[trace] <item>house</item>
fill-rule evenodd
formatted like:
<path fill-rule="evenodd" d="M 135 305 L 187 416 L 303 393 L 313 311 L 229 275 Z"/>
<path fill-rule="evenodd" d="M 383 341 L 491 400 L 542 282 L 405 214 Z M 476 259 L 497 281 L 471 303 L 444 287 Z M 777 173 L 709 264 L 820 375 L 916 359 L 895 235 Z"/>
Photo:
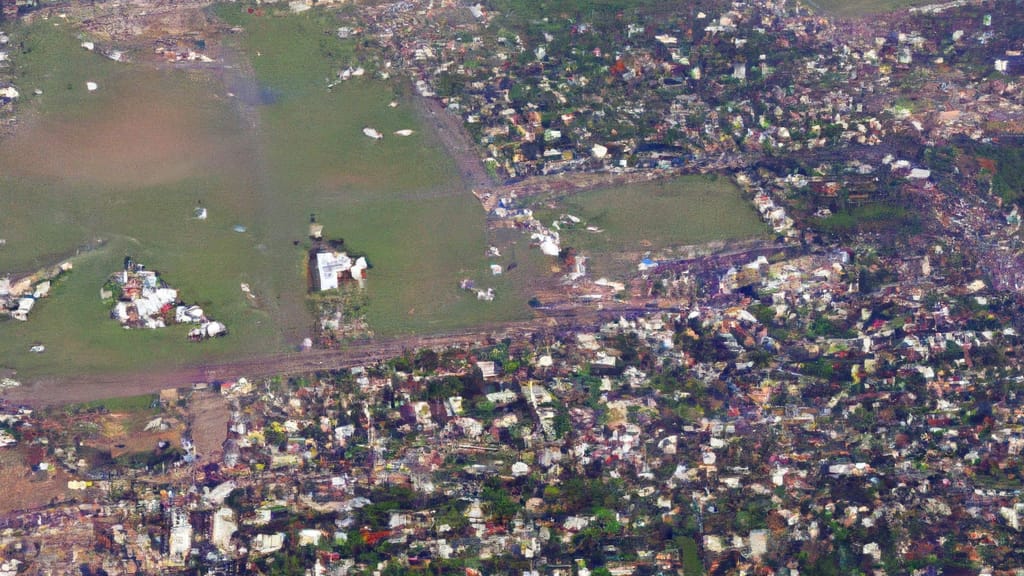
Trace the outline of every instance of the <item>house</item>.
<path fill-rule="evenodd" d="M 273 534 L 257 534 L 253 540 L 251 547 L 252 551 L 261 554 L 269 554 L 278 551 L 284 546 L 285 533 L 278 532 Z"/>
<path fill-rule="evenodd" d="M 479 361 L 475 364 L 480 370 L 484 379 L 491 379 L 495 378 L 497 374 L 495 362 L 491 361 Z"/>
<path fill-rule="evenodd" d="M 171 515 L 171 525 L 169 543 L 169 556 L 172 562 L 179 563 L 183 563 L 187 557 L 191 550 L 192 542 L 192 527 L 189 521 L 187 513 L 183 510 L 179 509 L 175 509 Z"/>
<path fill-rule="evenodd" d="M 226 552 L 232 548 L 230 543 L 232 535 L 236 532 L 238 527 L 235 512 L 230 508 L 225 507 L 218 510 L 213 516 L 211 536 L 211 541 L 220 551 Z"/>
<path fill-rule="evenodd" d="M 310 254 L 311 274 L 313 290 L 318 291 L 324 291 L 338 288 L 341 282 L 348 279 L 354 279 L 362 285 L 368 265 L 365 257 L 359 257 L 354 260 L 344 252 L 328 251 L 317 251 Z"/>

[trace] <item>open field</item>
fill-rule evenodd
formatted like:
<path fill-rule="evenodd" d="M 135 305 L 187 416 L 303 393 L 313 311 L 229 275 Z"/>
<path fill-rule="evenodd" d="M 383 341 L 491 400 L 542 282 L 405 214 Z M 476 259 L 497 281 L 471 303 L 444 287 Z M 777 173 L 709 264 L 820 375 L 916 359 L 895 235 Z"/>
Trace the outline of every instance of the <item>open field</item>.
<path fill-rule="evenodd" d="M 498 282 L 499 299 L 486 304 L 455 288 L 462 277 L 482 278 L 486 270 L 484 214 L 460 181 L 454 162 L 442 153 L 439 141 L 425 130 L 412 109 L 405 90 L 383 81 L 369 78 L 373 69 L 369 63 L 367 76 L 349 80 L 328 91 L 325 87 L 342 67 L 359 64 L 351 43 L 333 39 L 333 21 L 318 11 L 290 17 L 250 16 L 237 5 L 224 5 L 219 11 L 227 21 L 246 27 L 241 46 L 250 57 L 264 97 L 273 102 L 259 108 L 270 196 L 263 199 L 266 245 L 290 244 L 302 236 L 310 213 L 315 213 L 329 237 L 342 237 L 351 249 L 367 254 L 370 261 L 368 320 L 379 335 L 449 329 L 483 322 L 520 318 L 528 314 L 525 297 Z M 289 308 L 299 309 L 304 294 L 282 286 L 279 292 Z M 361 134 L 366 125 L 379 130 L 385 137 L 376 141 Z M 392 134 L 404 128 L 415 131 L 409 138 Z M 274 266 L 297 262 L 289 255 Z"/>
<path fill-rule="evenodd" d="M 252 222 L 256 213 L 251 196 L 251 148 L 222 89 L 212 80 L 177 70 L 161 70 L 116 63 L 79 47 L 71 31 L 46 20 L 12 30 L 12 43 L 26 46 L 16 58 L 23 95 L 21 125 L 0 144 L 0 179 L 4 200 L 0 229 L 8 244 L 0 251 L 0 273 L 25 273 L 74 255 L 80 246 L 102 244 L 102 248 L 74 258 L 75 270 L 59 283 L 51 298 L 41 302 L 27 323 L 8 321 L 0 325 L 0 364 L 31 374 L 89 373 L 133 370 L 277 351 L 282 346 L 266 312 L 251 308 L 238 285 L 254 279 L 250 262 L 260 254 L 253 236 L 232 232 L 232 224 Z M 201 302 L 213 317 L 226 323 L 232 331 L 231 337 L 197 346 L 186 341 L 184 327 L 148 333 L 124 331 L 111 320 L 97 293 L 108 275 L 118 269 L 126 253 L 162 274 L 185 300 Z M 208 221 L 193 220 L 193 209 L 201 202 L 210 211 Z M 48 350 L 40 356 L 26 353 L 31 344 L 43 343 Z M 86 80 L 98 83 L 96 92 L 86 91 Z M 42 96 L 30 96 L 36 86 L 43 90 Z"/>
<path fill-rule="evenodd" d="M 894 11 L 912 6 L 937 3 L 933 0 L 804 0 L 805 3 L 817 12 L 844 17 L 857 17 L 867 15 Z"/>
<path fill-rule="evenodd" d="M 555 200 L 538 200 L 534 208 L 535 214 L 547 226 L 564 214 L 570 214 L 583 220 L 572 228 L 562 230 L 562 245 L 574 247 L 594 257 L 596 274 L 609 273 L 601 268 L 613 253 L 654 251 L 673 246 L 698 244 L 712 241 L 750 237 L 768 232 L 749 202 L 742 198 L 739 190 L 729 179 L 703 176 L 685 176 L 674 179 L 617 187 L 599 189 Z M 597 227 L 601 232 L 587 231 L 586 227 Z"/>
<path fill-rule="evenodd" d="M 97 247 L 74 258 L 75 268 L 36 309 L 27 323 L 0 322 L 0 366 L 17 369 L 23 376 L 133 371 L 198 364 L 279 352 L 297 344 L 313 325 L 305 301 L 304 247 L 309 214 L 315 213 L 331 238 L 343 237 L 350 249 L 367 254 L 371 263 L 367 316 L 379 335 L 445 330 L 529 316 L 525 273 L 491 280 L 487 274 L 485 216 L 460 181 L 454 164 L 413 112 L 403 88 L 364 76 L 327 91 L 326 82 L 347 64 L 354 46 L 332 36 L 329 16 L 313 11 L 303 16 L 257 18 L 236 12 L 232 17 L 247 26 L 235 48 L 252 61 L 256 81 L 230 63 L 222 72 L 224 83 L 212 72 L 116 63 L 80 48 L 67 24 L 43 21 L 12 30 L 12 46 L 24 42 L 25 51 L 16 57 L 24 100 L 21 126 L 0 144 L 0 188 L 3 192 L 0 234 L 8 242 L 0 251 L 0 273 L 26 273 L 73 255 L 83 246 Z M 99 288 L 127 254 L 161 274 L 186 301 L 200 303 L 212 318 L 228 324 L 230 336 L 198 345 L 187 342 L 183 326 L 151 332 L 121 330 L 98 299 Z M 488 282 L 500 296 L 486 304 L 456 287 L 464 276 Z M 364 137 L 362 127 L 373 126 L 386 135 L 381 141 Z M 238 287 L 249 283 L 259 299 L 254 307 Z M 208 209 L 208 220 L 194 220 L 193 209 L 200 204 Z M 47 346 L 44 355 L 26 352 L 36 342 Z M 100 84 L 96 92 L 86 91 L 86 80 Z M 414 130 L 410 137 L 392 135 L 399 129 Z"/>

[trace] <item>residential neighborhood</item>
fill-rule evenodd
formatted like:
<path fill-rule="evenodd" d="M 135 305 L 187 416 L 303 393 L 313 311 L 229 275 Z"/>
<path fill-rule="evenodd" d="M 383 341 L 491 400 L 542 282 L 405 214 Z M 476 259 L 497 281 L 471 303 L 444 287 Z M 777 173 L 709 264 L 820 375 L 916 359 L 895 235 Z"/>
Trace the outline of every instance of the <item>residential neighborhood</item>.
<path fill-rule="evenodd" d="M 1020 216 L 1024 200 L 1024 10 L 1013 0 L 955 0 L 862 17 L 830 16 L 813 2 L 770 0 L 643 2 L 401 0 L 238 4 L 244 23 L 291 18 L 336 69 L 302 89 L 252 87 L 257 105 L 223 94 L 247 124 L 245 155 L 297 162 L 303 179 L 281 199 L 266 191 L 299 178 L 257 173 L 233 200 L 247 213 L 259 192 L 274 201 L 211 232 L 205 207 L 188 224 L 259 264 L 228 272 L 241 335 L 289 315 L 289 328 L 248 349 L 130 369 L 89 364 L 85 375 L 38 376 L 0 364 L 0 576 L 56 574 L 597 576 L 806 575 L 1018 576 L 1024 573 L 1024 248 Z M 438 170 L 462 173 L 460 182 L 405 188 L 407 173 L 386 176 L 401 193 L 363 214 L 331 213 L 349 192 L 365 207 L 379 200 L 363 174 L 304 173 L 334 161 L 334 141 L 307 155 L 294 143 L 257 139 L 305 115 L 274 106 L 398 78 L 394 101 L 367 90 L 377 118 L 345 127 L 362 155 L 401 165 L 424 129 L 386 116 L 410 104 L 423 107 L 424 127 L 459 129 L 437 139 L 459 156 Z M 629 207 L 599 206 L 590 217 L 568 203 L 584 193 L 646 184 L 682 187 L 682 178 L 704 188 L 724 183 L 751 217 L 751 234 L 699 242 L 652 241 L 655 214 L 631 214 L 619 245 L 608 249 L 586 240 L 611 236 L 600 218 Z M 100 289 L 102 321 L 132 329 L 186 325 L 191 341 L 223 336 L 228 328 L 146 266 L 128 256 Z M 24 329 L 74 268 L 68 263 L 0 279 L 0 310 Z M 366 318 L 373 297 L 412 298 L 421 286 L 442 287 L 429 304 L 452 315 L 502 312 L 469 325 L 439 318 L 414 331 L 415 307 L 376 313 L 400 325 L 380 337 Z M 441 244 L 456 227 L 445 218 L 395 217 L 402 205 L 461 207 L 467 199 L 480 226 L 469 245 Z M 161 66 L 218 66 L 216 57 L 160 46 Z M 310 213 L 308 240 L 270 209 L 297 200 Z M 352 239 L 394 219 L 397 245 Z M 344 241 L 317 219 L 324 214 L 352 222 Z M 56 399 L 39 392 L 61 377 L 80 387 Z M 436 242 L 464 259 L 451 268 L 424 245 Z M 665 209 L 672 227 L 694 226 L 674 209 Z M 235 38 L 249 33 L 241 26 L 217 23 Z M 413 252 L 408 278 L 395 270 Z M 209 201 L 211 220 L 228 211 Z"/>
<path fill-rule="evenodd" d="M 43 573 L 70 561 L 109 573 L 195 572 L 344 574 L 471 570 L 487 573 L 648 573 L 821 572 L 834 568 L 879 573 L 971 570 L 1005 575 L 1020 567 L 1021 439 L 1019 300 L 974 277 L 957 278 L 949 248 L 935 245 L 920 258 L 848 248 L 719 264 L 696 277 L 666 262 L 650 267 L 636 279 L 663 290 L 689 282 L 699 286 L 671 312 L 634 313 L 584 330 L 535 332 L 516 339 L 412 352 L 378 364 L 299 377 L 228 381 L 162 392 L 128 410 L 114 402 L 43 412 L 4 407 L 5 450 L 20 454 L 34 482 L 55 494 L 48 504 L 4 516 L 4 559 Z M 133 453 L 110 443 L 109 421 L 139 426 Z M 195 405 L 217 406 L 219 429 L 199 424 Z M 203 447 L 197 447 L 198 426 L 205 426 Z M 949 534 L 953 521 L 963 538 Z"/>

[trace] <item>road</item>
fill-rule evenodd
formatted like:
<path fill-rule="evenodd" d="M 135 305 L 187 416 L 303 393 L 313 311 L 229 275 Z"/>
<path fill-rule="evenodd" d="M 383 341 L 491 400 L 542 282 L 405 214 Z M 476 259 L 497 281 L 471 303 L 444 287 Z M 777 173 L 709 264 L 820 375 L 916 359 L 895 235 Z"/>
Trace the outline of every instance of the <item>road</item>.
<path fill-rule="evenodd" d="M 349 344 L 337 350 L 312 350 L 225 362 L 138 372 L 37 378 L 3 392 L 2 397 L 13 404 L 25 404 L 35 407 L 52 406 L 110 398 L 154 393 L 163 389 L 186 387 L 196 383 L 212 383 L 245 377 L 250 379 L 277 376 L 287 377 L 324 371 L 343 370 L 393 358 L 412 351 L 425 348 L 442 349 L 452 347 L 482 345 L 507 338 L 522 339 L 537 335 L 594 327 L 622 316 L 634 316 L 653 310 L 626 306 L 601 309 L 587 308 L 565 308 L 548 311 L 536 319 L 453 333 L 430 336 L 411 336 Z"/>

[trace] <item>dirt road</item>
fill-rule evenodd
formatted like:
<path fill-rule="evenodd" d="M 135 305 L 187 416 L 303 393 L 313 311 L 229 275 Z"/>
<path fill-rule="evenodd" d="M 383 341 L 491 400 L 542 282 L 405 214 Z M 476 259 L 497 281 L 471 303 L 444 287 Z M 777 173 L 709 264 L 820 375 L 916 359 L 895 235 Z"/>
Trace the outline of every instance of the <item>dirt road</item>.
<path fill-rule="evenodd" d="M 517 339 L 578 329 L 593 328 L 624 315 L 633 315 L 649 311 L 626 306 L 598 309 L 589 308 L 568 308 L 550 312 L 533 320 L 517 322 L 454 333 L 430 336 L 412 336 L 347 345 L 339 350 L 314 350 L 180 368 L 140 372 L 41 378 L 24 382 L 22 386 L 6 390 L 1 396 L 10 402 L 39 407 L 158 392 L 162 389 L 186 387 L 196 383 L 210 383 L 233 380 L 241 377 L 254 378 L 308 374 L 320 371 L 342 370 L 390 359 L 415 350 L 426 348 L 442 349 L 450 347 L 482 345 L 507 338 Z"/>

